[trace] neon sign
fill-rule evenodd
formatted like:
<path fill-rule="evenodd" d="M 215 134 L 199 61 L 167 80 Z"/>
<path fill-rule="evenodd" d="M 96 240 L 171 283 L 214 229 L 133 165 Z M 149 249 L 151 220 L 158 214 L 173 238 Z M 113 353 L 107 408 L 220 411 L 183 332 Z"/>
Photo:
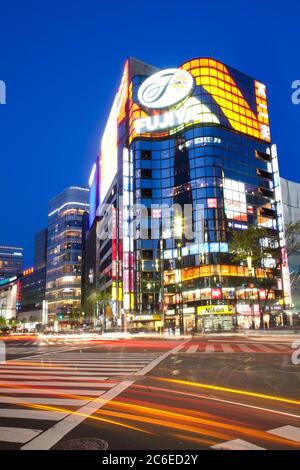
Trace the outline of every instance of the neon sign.
<path fill-rule="evenodd" d="M 192 75 L 188 72 L 184 70 L 173 68 L 163 70 L 152 75 L 143 82 L 138 91 L 138 101 L 144 106 L 151 109 L 161 109 L 170 107 L 177 104 L 190 95 L 194 87 L 194 80 Z"/>
<path fill-rule="evenodd" d="M 207 106 L 203 104 L 196 98 L 192 97 L 187 100 L 181 108 L 161 114 L 157 114 L 138 119 L 136 121 L 136 134 L 140 134 L 146 132 L 151 132 L 160 131 L 190 123 L 211 123 L 220 124 L 219 119 L 211 112 Z"/>

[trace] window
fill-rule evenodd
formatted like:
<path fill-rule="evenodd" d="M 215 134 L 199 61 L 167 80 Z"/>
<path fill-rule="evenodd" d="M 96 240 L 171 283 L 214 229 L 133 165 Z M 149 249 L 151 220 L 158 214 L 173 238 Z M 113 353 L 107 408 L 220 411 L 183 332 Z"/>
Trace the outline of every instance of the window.
<path fill-rule="evenodd" d="M 149 150 L 141 150 L 141 159 L 144 160 L 151 160 L 151 151 Z"/>

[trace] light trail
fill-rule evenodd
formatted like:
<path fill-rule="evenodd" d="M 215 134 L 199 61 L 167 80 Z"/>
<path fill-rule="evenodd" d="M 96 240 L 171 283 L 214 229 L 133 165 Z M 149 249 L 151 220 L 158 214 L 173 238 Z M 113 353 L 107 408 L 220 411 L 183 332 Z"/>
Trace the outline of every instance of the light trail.
<path fill-rule="evenodd" d="M 156 378 L 156 380 L 172 383 L 179 385 L 184 385 L 199 388 L 217 391 L 225 392 L 257 398 L 261 398 L 263 399 L 270 400 L 296 405 L 300 405 L 300 401 L 284 397 L 279 397 L 266 394 L 259 393 L 236 389 L 214 385 L 200 383 L 177 379 L 160 378 Z"/>

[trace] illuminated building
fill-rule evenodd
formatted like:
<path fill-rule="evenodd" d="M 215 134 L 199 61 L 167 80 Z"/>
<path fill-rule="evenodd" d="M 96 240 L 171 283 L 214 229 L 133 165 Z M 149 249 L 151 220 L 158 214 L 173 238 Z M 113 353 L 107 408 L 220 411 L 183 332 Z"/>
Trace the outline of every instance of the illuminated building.
<path fill-rule="evenodd" d="M 17 315 L 18 322 L 34 324 L 38 323 L 39 324 L 43 323 L 43 315 L 45 311 L 45 300 L 46 278 L 47 246 L 47 240 L 48 230 L 44 229 L 36 233 L 34 247 L 34 267 L 28 268 L 24 270 L 20 279 L 22 286 L 22 294 L 21 305 Z M 30 325 L 31 328 L 34 325 Z"/>
<path fill-rule="evenodd" d="M 12 246 L 8 246 L 0 245 L 0 279 L 4 279 L 8 278 L 22 274 L 23 266 L 23 248 Z"/>
<path fill-rule="evenodd" d="M 284 222 L 286 224 L 300 221 L 300 184 L 283 178 L 281 178 L 281 184 L 283 208 Z M 291 291 L 292 301 L 296 311 L 294 321 L 295 322 L 300 325 L 300 252 L 292 254 L 289 258 L 289 268 L 291 279 Z"/>
<path fill-rule="evenodd" d="M 282 213 L 276 146 L 271 142 L 266 85 L 214 59 L 198 58 L 186 62 L 177 68 L 161 70 L 131 58 L 126 61 L 120 85 L 115 98 L 100 145 L 100 168 L 98 177 L 94 167 L 89 181 L 94 193 L 93 202 L 97 215 L 99 246 L 95 267 L 98 273 L 96 289 L 111 296 L 110 309 L 105 316 L 106 328 L 160 330 L 164 328 L 183 331 L 208 331 L 231 330 L 234 325 L 244 328 L 259 327 L 261 321 L 260 312 L 266 301 L 265 281 L 269 276 L 273 259 L 264 260 L 255 272 L 245 263 L 233 263 L 230 251 L 230 239 L 234 231 L 246 230 L 251 225 L 263 227 L 277 240 L 278 248 L 284 244 Z M 284 294 L 288 302 L 288 286 L 283 286 L 284 277 L 280 268 L 273 275 L 274 284 L 268 293 L 268 305 L 262 322 L 271 326 L 283 322 L 282 301 Z M 161 205 L 172 206 L 193 206 L 189 224 L 173 207 L 171 213 L 171 226 L 166 226 L 165 212 Z M 189 228 L 194 235 L 188 238 L 185 231 Z M 96 218 L 91 213 L 90 228 Z M 95 184 L 100 181 L 99 194 Z"/>
<path fill-rule="evenodd" d="M 13 276 L 13 277 L 5 279 L 0 280 L 0 317 L 9 322 L 10 321 L 15 320 L 20 306 L 21 294 L 21 282 L 17 276 Z"/>
<path fill-rule="evenodd" d="M 72 323 L 77 323 L 80 319 L 81 307 L 81 278 L 83 214 L 89 209 L 89 189 L 80 187 L 69 187 L 52 199 L 49 204 L 48 225 L 47 257 L 46 274 L 46 281 L 47 321 L 49 325 L 55 328 L 66 328 Z"/>

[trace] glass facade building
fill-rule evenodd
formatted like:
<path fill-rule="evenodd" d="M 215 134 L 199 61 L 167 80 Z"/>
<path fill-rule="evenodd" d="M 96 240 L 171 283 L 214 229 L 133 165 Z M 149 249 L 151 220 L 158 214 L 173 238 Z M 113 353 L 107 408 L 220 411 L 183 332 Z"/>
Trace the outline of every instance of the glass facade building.
<path fill-rule="evenodd" d="M 20 247 L 0 245 L 0 279 L 12 278 L 10 277 L 21 275 L 23 270 L 23 248 Z"/>
<path fill-rule="evenodd" d="M 81 187 L 69 187 L 51 200 L 49 204 L 48 225 L 47 255 L 46 276 L 46 296 L 48 315 L 48 324 L 52 324 L 60 321 L 61 327 L 79 319 L 81 307 L 81 279 L 83 214 L 89 209 L 89 189 Z"/>
<path fill-rule="evenodd" d="M 99 236 L 100 240 L 97 267 L 99 274 L 99 289 L 111 294 L 111 310 L 106 326 L 137 330 L 210 331 L 231 330 L 235 325 L 244 328 L 259 327 L 261 320 L 261 309 L 266 297 L 265 280 L 270 277 L 270 269 L 264 259 L 254 271 L 244 262 L 233 262 L 230 244 L 233 232 L 246 230 L 252 225 L 262 227 L 278 241 L 278 254 L 282 240 L 282 212 L 276 148 L 271 141 L 266 88 L 264 84 L 213 59 L 199 58 L 186 62 L 177 68 L 161 70 L 131 58 L 126 61 L 122 78 L 103 136 L 100 149 L 100 201 L 97 212 L 100 221 Z M 263 321 L 270 326 L 282 323 L 282 300 L 285 294 L 283 274 L 280 268 L 273 273 L 273 283 L 268 296 L 268 304 Z M 186 218 L 183 207 L 189 207 L 190 217 Z M 110 236 L 105 238 L 102 232 L 108 232 Z"/>
<path fill-rule="evenodd" d="M 285 224 L 294 223 L 300 221 L 300 184 L 283 178 L 281 178 L 281 182 L 282 196 L 284 220 Z M 293 304 L 298 313 L 297 315 L 298 319 L 298 323 L 300 323 L 300 252 L 292 254 L 289 258 L 289 268 L 291 279 L 291 293 Z"/>

